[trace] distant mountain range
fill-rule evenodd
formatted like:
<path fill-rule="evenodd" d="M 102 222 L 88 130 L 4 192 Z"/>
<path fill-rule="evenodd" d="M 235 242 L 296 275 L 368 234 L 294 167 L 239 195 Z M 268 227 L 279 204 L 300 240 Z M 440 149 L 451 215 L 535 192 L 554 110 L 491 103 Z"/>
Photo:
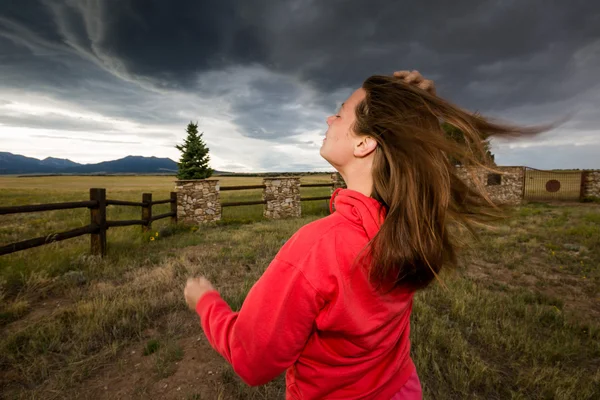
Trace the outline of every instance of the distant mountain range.
<path fill-rule="evenodd" d="M 137 156 L 128 156 L 121 159 L 93 164 L 80 164 L 67 159 L 62 159 L 49 157 L 42 160 L 6 152 L 0 152 L 0 175 L 13 174 L 117 174 L 122 173 L 145 174 L 175 174 L 178 168 L 176 162 L 168 158 L 147 157 Z"/>
<path fill-rule="evenodd" d="M 42 160 L 6 152 L 0 152 L 0 175 L 48 175 L 65 174 L 76 175 L 80 174 L 93 175 L 106 174 L 110 175 L 121 174 L 150 174 L 175 175 L 179 169 L 176 162 L 168 158 L 129 156 L 121 159 L 93 164 L 80 164 L 67 159 L 48 157 Z M 244 176 L 248 177 L 291 176 L 328 174 L 332 172 L 257 172 L 239 173 L 214 170 L 213 176 Z"/>

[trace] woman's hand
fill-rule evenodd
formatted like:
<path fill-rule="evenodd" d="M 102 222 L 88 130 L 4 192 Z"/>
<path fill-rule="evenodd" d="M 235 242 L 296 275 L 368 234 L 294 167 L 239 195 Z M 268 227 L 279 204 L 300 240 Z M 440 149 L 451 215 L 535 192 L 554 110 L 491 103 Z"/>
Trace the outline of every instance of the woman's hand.
<path fill-rule="evenodd" d="M 433 81 L 424 79 L 422 75 L 416 70 L 410 71 L 406 71 L 397 71 L 392 74 L 396 77 L 401 78 L 407 83 L 415 85 L 420 88 L 428 92 L 433 95 L 436 95 L 436 89 Z"/>
<path fill-rule="evenodd" d="M 193 278 L 188 278 L 187 283 L 184 290 L 184 296 L 187 304 L 190 310 L 194 311 L 199 300 L 204 294 L 212 290 L 215 290 L 211 283 L 203 277 L 197 277 Z"/>

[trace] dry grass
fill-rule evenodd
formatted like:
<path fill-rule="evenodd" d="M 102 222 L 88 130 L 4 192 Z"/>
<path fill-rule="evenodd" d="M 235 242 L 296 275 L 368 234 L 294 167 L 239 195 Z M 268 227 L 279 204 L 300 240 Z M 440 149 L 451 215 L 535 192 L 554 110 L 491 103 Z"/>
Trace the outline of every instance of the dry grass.
<path fill-rule="evenodd" d="M 194 314 L 187 312 L 181 296 L 183 284 L 188 275 L 205 274 L 221 289 L 223 295 L 234 308 L 238 308 L 251 285 L 261 274 L 281 245 L 292 233 L 310 220 L 305 218 L 295 220 L 239 225 L 216 226 L 209 229 L 183 233 L 165 238 L 160 236 L 144 253 L 126 253 L 110 256 L 103 260 L 90 258 L 81 261 L 83 279 L 64 279 L 64 275 L 51 280 L 46 287 L 52 287 L 52 295 L 41 299 L 33 288 L 25 287 L 15 299 L 5 299 L 13 304 L 32 298 L 36 305 L 52 304 L 40 317 L 31 306 L 29 314 L 20 313 L 21 319 L 5 325 L 0 362 L 4 373 L 2 382 L 12 382 L 10 388 L 25 395 L 24 388 L 36 388 L 36 394 L 47 396 L 55 391 L 60 392 L 94 376 L 109 363 L 118 363 L 123 355 L 122 350 L 136 342 L 141 353 L 151 339 L 167 344 L 148 356 L 155 359 L 149 374 L 156 381 L 174 374 L 173 362 L 180 360 L 183 355 L 176 342 L 188 335 L 200 334 Z M 63 301 L 57 306 L 51 300 L 60 295 Z M 188 245 L 183 248 L 175 244 L 183 240 Z M 254 240 L 260 234 L 262 242 Z M 223 383 L 221 390 L 229 384 Z"/>
<path fill-rule="evenodd" d="M 236 219 L 192 232 L 188 229 L 161 234 L 150 244 L 136 229 L 123 236 L 111 231 L 111 250 L 105 260 L 87 256 L 87 246 L 72 244 L 23 252 L 21 258 L 0 258 L 2 273 L 13 265 L 41 264 L 24 269 L 19 289 L 14 293 L 5 282 L 2 303 L 2 338 L 0 342 L 0 393 L 8 398 L 55 398 L 282 399 L 285 391 L 282 377 L 263 387 L 247 388 L 205 341 L 195 316 L 186 309 L 181 292 L 187 275 L 204 274 L 212 280 L 235 310 L 240 307 L 250 286 L 256 281 L 282 245 L 299 227 L 324 215 L 316 214 L 298 219 L 245 224 Z M 461 269 L 443 275 L 448 291 L 436 284 L 416 296 L 412 320 L 412 355 L 418 368 L 427 399 L 594 399 L 600 397 L 600 244 L 600 206 L 559 206 L 532 204 L 515 209 L 514 217 L 494 230 L 480 232 L 479 241 L 464 251 Z"/>

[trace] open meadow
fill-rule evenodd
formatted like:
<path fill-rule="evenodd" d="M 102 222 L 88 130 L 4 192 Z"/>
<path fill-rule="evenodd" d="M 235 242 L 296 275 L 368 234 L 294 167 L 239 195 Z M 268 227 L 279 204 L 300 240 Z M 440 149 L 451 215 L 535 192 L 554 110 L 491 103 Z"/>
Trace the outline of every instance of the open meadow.
<path fill-rule="evenodd" d="M 0 257 L 0 398 L 33 399 L 85 398 L 90 399 L 284 399 L 285 388 L 283 376 L 263 387 L 249 388 L 238 379 L 228 365 L 206 342 L 195 314 L 187 310 L 181 293 L 188 275 L 206 274 L 233 308 L 238 310 L 252 284 L 257 280 L 286 240 L 300 227 L 329 214 L 327 201 L 302 202 L 303 218 L 275 221 L 262 219 L 262 205 L 224 208 L 222 221 L 209 227 L 171 226 L 168 219 L 155 222 L 151 231 L 143 234 L 139 226 L 108 229 L 108 252 L 105 258 L 90 256 L 89 235 Z M 412 356 L 418 369 L 426 399 L 599 399 L 600 391 L 600 204 L 529 203 L 512 209 L 510 217 L 493 229 L 482 229 L 462 254 L 459 269 L 441 274 L 445 286 L 436 283 L 416 295 L 411 323 Z M 167 199 L 174 186 L 174 177 L 106 177 L 0 177 L 0 206 L 87 200 L 90 187 L 106 188 L 108 199 L 140 201 L 144 192 L 152 193 L 154 200 Z M 0 246 L 89 224 L 88 209 L 0 216 Z M 140 219 L 140 207 L 109 206 L 109 220 Z M 261 200 L 261 190 L 221 192 L 221 201 Z M 222 177 L 220 186 L 261 184 L 262 178 Z M 329 196 L 330 188 L 301 188 L 302 196 Z M 303 176 L 301 183 L 330 183 L 330 174 Z M 169 204 L 154 206 L 153 214 L 169 212 Z"/>

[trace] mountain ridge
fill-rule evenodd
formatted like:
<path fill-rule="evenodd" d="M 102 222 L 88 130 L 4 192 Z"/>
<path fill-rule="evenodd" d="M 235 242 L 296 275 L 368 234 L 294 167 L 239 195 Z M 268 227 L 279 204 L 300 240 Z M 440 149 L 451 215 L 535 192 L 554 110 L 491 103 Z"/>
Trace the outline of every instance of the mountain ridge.
<path fill-rule="evenodd" d="M 15 174 L 101 174 L 128 173 L 176 173 L 178 168 L 177 163 L 169 158 L 161 158 L 153 156 L 149 157 L 130 155 L 119 159 L 88 164 L 81 164 L 67 159 L 63 159 L 52 157 L 47 157 L 42 160 L 35 158 L 7 152 L 0 152 L 0 175 Z"/>

